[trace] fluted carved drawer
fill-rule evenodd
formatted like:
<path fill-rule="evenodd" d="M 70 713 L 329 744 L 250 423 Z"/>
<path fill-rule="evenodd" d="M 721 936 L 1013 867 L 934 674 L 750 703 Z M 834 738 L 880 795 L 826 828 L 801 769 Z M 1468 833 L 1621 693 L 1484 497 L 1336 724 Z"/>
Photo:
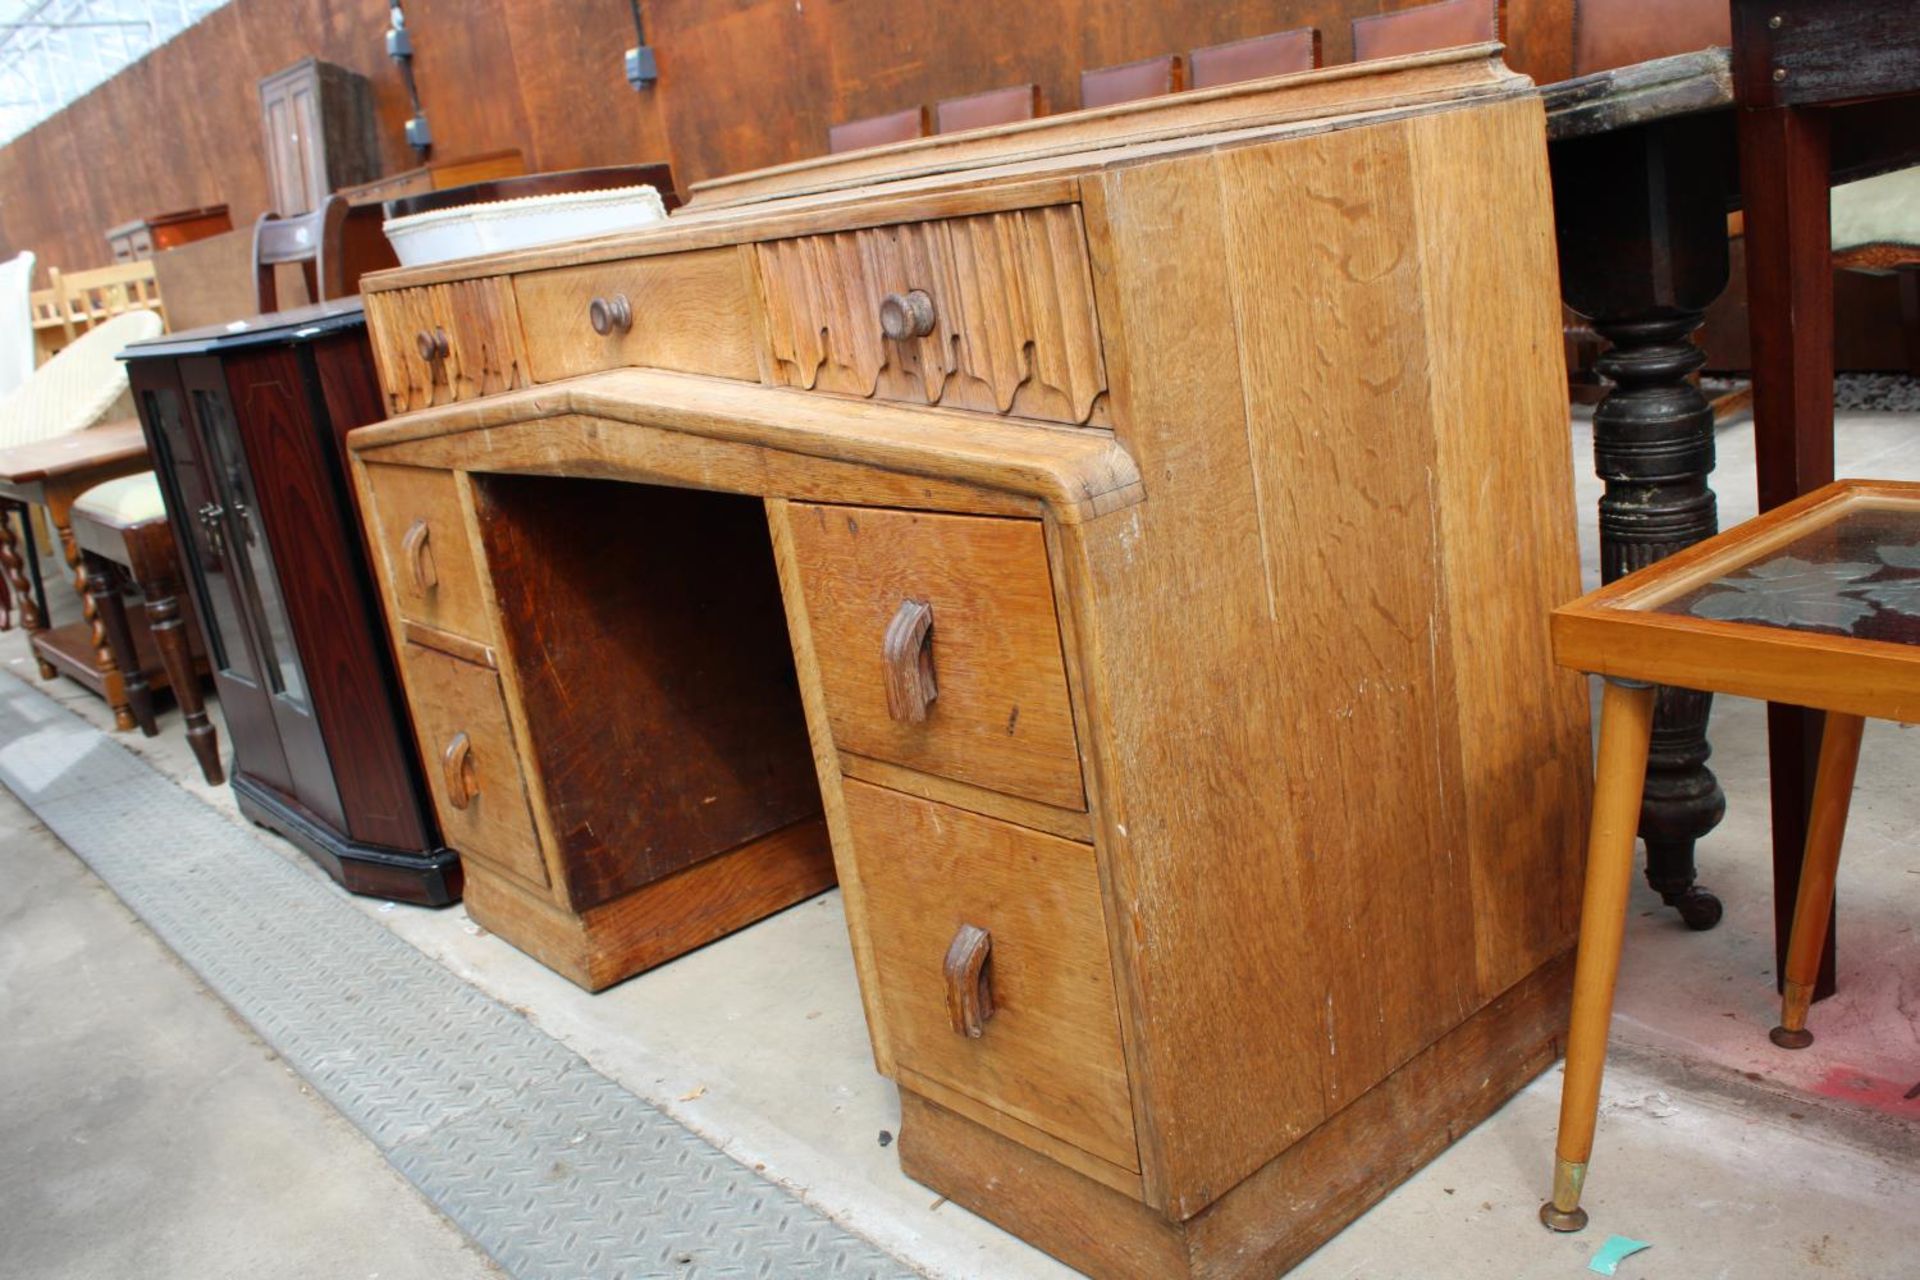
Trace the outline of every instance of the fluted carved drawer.
<path fill-rule="evenodd" d="M 513 283 L 505 277 L 490 277 L 365 294 L 365 304 L 374 353 L 390 415 L 518 389 L 532 383 Z"/>
<path fill-rule="evenodd" d="M 772 380 L 788 386 L 999 413 L 1072 424 L 1105 423 L 1107 382 L 1094 302 L 1087 244 L 1078 206 L 1060 205 L 761 242 L 753 249 L 764 309 Z"/>

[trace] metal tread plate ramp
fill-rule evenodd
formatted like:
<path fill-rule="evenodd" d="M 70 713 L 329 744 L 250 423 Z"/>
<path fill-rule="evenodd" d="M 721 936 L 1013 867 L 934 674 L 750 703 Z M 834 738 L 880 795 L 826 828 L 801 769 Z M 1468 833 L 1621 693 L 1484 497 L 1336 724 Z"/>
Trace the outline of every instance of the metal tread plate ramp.
<path fill-rule="evenodd" d="M 604 1277 L 754 1278 L 819 1277 L 873 1280 L 918 1274 L 732 1158 L 613 1081 L 519 1014 L 477 990 L 355 907 L 335 886 L 300 868 L 44 695 L 10 678 L 0 681 L 0 780 L 94 871 L 201 979 L 366 1136 L 436 1206 L 518 1280 L 600 1280 Z"/>

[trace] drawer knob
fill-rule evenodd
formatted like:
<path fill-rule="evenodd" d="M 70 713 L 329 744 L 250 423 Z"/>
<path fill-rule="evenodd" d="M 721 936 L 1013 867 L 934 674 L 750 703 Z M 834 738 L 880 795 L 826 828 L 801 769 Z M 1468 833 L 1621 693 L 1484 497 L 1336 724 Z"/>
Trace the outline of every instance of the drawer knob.
<path fill-rule="evenodd" d="M 444 329 L 437 327 L 431 330 L 421 330 L 417 335 L 416 341 L 419 354 L 422 360 L 430 364 L 443 359 L 449 354 L 450 347 L 448 335 Z"/>
<path fill-rule="evenodd" d="M 989 932 L 964 922 L 950 943 L 943 966 L 946 989 L 946 1001 L 952 1027 L 956 1033 L 975 1040 L 983 1036 L 986 1023 L 995 1012 L 991 983 L 991 937 Z"/>
<path fill-rule="evenodd" d="M 437 586 L 437 573 L 430 545 L 430 529 L 426 519 L 415 519 L 402 537 L 402 550 L 415 593 L 423 596 Z"/>
<path fill-rule="evenodd" d="M 469 736 L 462 730 L 456 733 L 443 750 L 441 762 L 448 801 L 455 809 L 464 810 L 468 808 L 478 791 Z"/>
<path fill-rule="evenodd" d="M 632 323 L 632 312 L 628 298 L 623 294 L 616 294 L 609 298 L 596 297 L 591 300 L 589 308 L 589 321 L 595 333 L 603 337 L 628 331 Z"/>
<path fill-rule="evenodd" d="M 888 710 L 892 718 L 903 723 L 923 723 L 927 718 L 930 705 L 937 697 L 932 650 L 933 611 L 927 602 L 910 599 L 901 602 L 887 628 L 883 643 L 883 657 Z"/>
<path fill-rule="evenodd" d="M 905 293 L 889 293 L 882 300 L 879 310 L 881 328 L 887 338 L 897 342 L 928 336 L 933 330 L 936 318 L 934 303 L 929 294 L 921 290 L 912 290 Z"/>

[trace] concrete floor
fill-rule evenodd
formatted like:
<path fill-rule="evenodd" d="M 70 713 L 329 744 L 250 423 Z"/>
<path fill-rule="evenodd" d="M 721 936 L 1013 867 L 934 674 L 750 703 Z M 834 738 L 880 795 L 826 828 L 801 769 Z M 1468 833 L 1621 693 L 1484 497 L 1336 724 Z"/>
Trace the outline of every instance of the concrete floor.
<path fill-rule="evenodd" d="M 1920 735 L 1888 725 L 1870 728 L 1840 888 L 1842 994 L 1814 1011 L 1819 1043 L 1801 1055 L 1784 1054 L 1765 1041 L 1772 1014 L 1764 740 L 1757 705 L 1721 698 L 1711 732 L 1730 817 L 1698 850 L 1703 881 L 1727 902 L 1727 919 L 1711 934 L 1691 934 L 1642 887 L 1635 890 L 1601 1133 L 1587 1200 L 1594 1224 L 1578 1238 L 1551 1237 L 1532 1218 L 1548 1174 L 1559 1072 L 1550 1072 L 1294 1272 L 1306 1278 L 1573 1276 L 1612 1232 L 1654 1242 L 1619 1270 L 1624 1277 L 1780 1277 L 1828 1274 L 1874 1280 L 1920 1275 L 1912 1208 L 1920 1202 L 1920 1103 L 1901 1096 L 1920 1075 L 1920 949 L 1912 924 L 1920 914 Z M 577 1050 L 599 1069 L 830 1214 L 933 1276 L 1065 1277 L 1066 1269 L 902 1177 L 881 1135 L 897 1128 L 897 1095 L 872 1069 L 837 894 L 829 894 L 608 992 L 590 997 L 480 929 L 458 907 L 436 912 L 353 899 L 353 903 Z M 1842 473 L 1920 478 L 1920 415 L 1844 414 L 1837 429 Z M 229 792 L 200 784 L 171 712 L 158 740 L 120 739 L 239 822 Z M 1720 432 L 1723 522 L 1751 515 L 1751 430 L 1736 423 Z M 1583 422 L 1576 422 L 1573 450 L 1589 572 L 1594 564 L 1590 449 Z M 100 702 L 67 684 L 44 687 L 97 725 L 108 721 Z M 33 679 L 16 636 L 1 637 L 0 654 L 14 674 Z"/>
<path fill-rule="evenodd" d="M 0 1021 L 0 1274 L 19 1277 L 166 1280 L 173 1277 L 466 1280 L 503 1274 L 427 1203 L 333 1107 L 318 1097 L 189 973 L 78 860 L 4 790 L 0 792 Z"/>

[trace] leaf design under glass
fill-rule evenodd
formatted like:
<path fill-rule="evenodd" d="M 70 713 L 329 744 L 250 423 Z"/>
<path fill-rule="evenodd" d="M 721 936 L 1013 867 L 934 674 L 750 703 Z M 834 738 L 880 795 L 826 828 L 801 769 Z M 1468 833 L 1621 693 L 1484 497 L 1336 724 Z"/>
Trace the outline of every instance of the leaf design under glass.
<path fill-rule="evenodd" d="M 1874 611 L 1868 603 L 1854 596 L 1840 594 L 1881 569 L 1878 565 L 1860 562 L 1817 563 L 1790 556 L 1782 556 L 1749 567 L 1743 575 L 1719 579 L 1712 585 L 1727 589 L 1701 598 L 1692 606 L 1691 613 L 1707 619 L 1758 623 L 1788 628 L 1848 631 Z"/>
<path fill-rule="evenodd" d="M 1859 594 L 1888 611 L 1920 617 L 1920 578 L 1906 578 L 1871 584 L 1860 589 Z"/>

